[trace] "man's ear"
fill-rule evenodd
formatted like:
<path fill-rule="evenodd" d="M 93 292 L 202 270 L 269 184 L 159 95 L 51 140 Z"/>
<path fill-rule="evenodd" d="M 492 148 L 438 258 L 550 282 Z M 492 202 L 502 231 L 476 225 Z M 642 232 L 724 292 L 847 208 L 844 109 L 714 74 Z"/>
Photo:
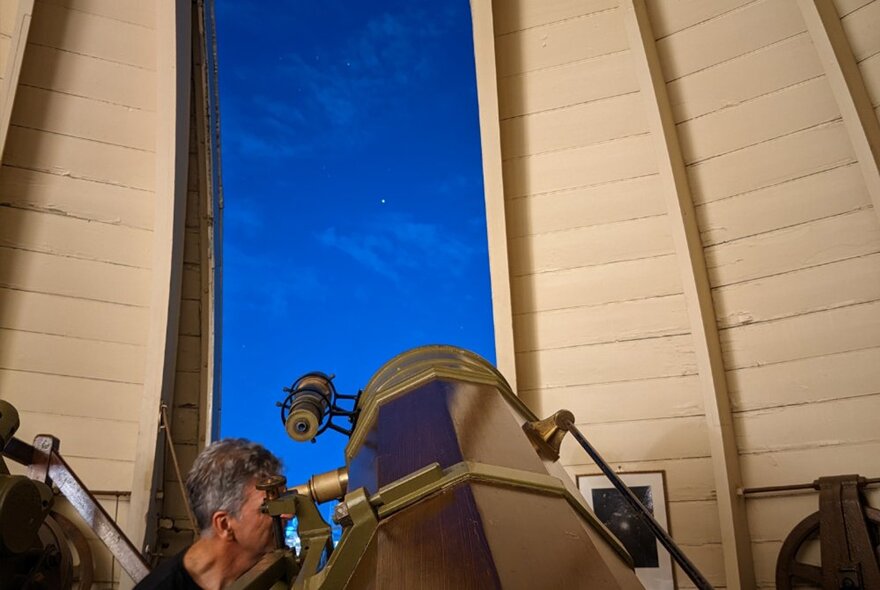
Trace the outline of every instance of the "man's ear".
<path fill-rule="evenodd" d="M 232 528 L 231 518 L 229 513 L 225 511 L 218 511 L 213 513 L 211 522 L 214 535 L 218 538 L 227 541 L 231 541 L 235 539 L 234 532 Z"/>

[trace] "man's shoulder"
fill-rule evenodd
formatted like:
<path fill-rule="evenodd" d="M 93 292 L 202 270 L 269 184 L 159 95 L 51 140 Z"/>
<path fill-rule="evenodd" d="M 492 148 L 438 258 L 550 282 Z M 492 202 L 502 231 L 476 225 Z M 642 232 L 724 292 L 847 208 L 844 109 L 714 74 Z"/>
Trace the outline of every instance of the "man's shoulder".
<path fill-rule="evenodd" d="M 135 586 L 135 590 L 201 590 L 183 566 L 183 557 L 186 551 L 185 549 L 172 558 L 163 562 L 152 571 L 147 577 L 142 580 Z"/>

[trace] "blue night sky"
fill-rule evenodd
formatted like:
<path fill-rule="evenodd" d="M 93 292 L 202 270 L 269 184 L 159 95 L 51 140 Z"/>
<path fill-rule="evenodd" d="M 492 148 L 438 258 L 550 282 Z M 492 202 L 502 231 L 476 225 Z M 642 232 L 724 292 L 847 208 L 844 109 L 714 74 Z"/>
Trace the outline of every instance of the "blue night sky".
<path fill-rule="evenodd" d="M 343 465 L 344 436 L 329 431 L 314 445 L 288 439 L 274 403 L 284 397 L 280 389 L 308 370 L 335 373 L 338 390 L 354 394 L 385 361 L 410 347 L 431 343 L 447 343 L 469 348 L 494 361 L 481 164 L 470 13 L 467 0 L 441 2 L 385 0 L 378 2 L 245 2 L 218 0 L 216 8 L 219 51 L 224 193 L 224 246 L 222 398 L 221 434 L 258 440 L 284 459 L 290 484 L 302 482 L 311 474 Z"/>

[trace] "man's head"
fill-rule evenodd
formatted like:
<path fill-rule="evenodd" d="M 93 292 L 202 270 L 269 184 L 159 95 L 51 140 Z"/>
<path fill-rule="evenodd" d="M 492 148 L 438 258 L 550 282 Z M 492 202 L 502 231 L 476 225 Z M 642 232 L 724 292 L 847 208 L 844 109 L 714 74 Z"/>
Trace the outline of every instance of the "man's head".
<path fill-rule="evenodd" d="M 263 495 L 255 489 L 257 481 L 280 473 L 281 465 L 280 460 L 261 445 L 242 439 L 225 439 L 211 444 L 200 453 L 187 477 L 186 485 L 192 509 L 203 537 L 216 536 L 238 543 L 248 552 L 257 553 L 266 550 L 272 541 L 271 520 L 267 515 L 259 513 Z"/>

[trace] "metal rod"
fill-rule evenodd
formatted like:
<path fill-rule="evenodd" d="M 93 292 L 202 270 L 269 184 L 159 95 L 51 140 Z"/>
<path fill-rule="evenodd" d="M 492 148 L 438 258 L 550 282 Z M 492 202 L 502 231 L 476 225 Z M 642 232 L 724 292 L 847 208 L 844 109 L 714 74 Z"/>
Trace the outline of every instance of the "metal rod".
<path fill-rule="evenodd" d="M 160 408 L 160 417 L 166 434 L 165 438 L 171 457 L 174 470 L 177 477 L 181 495 L 192 530 L 194 540 L 198 538 L 200 531 L 194 514 L 190 505 L 188 494 L 185 487 L 185 481 L 182 476 L 179 465 L 167 413 L 167 405 L 163 403 Z"/>
<path fill-rule="evenodd" d="M 746 495 L 768 493 L 778 493 L 791 491 L 808 490 L 819 490 L 818 482 L 811 482 L 811 483 L 758 487 L 742 489 L 741 494 Z M 880 478 L 869 478 L 864 481 L 864 486 L 868 486 L 880 484 Z"/>
<path fill-rule="evenodd" d="M 597 465 L 612 484 L 643 519 L 661 544 L 663 545 L 699 590 L 713 590 L 713 588 L 694 565 L 631 490 L 610 467 L 574 424 L 568 424 L 567 429 L 584 450 Z"/>
<path fill-rule="evenodd" d="M 50 456 L 49 469 L 49 477 L 78 513 L 119 562 L 122 567 L 134 581 L 138 582 L 149 574 L 150 568 L 142 556 L 109 515 L 100 503 L 90 494 L 85 486 L 60 455 L 53 451 Z"/>

